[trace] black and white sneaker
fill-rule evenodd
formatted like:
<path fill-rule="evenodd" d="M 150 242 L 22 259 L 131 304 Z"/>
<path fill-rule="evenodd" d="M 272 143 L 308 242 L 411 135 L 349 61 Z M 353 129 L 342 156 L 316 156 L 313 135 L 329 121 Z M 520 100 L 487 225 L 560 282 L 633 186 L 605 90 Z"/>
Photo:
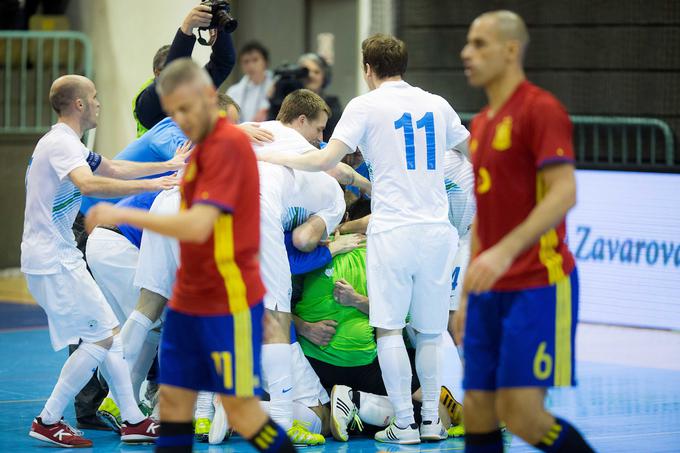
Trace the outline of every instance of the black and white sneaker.
<path fill-rule="evenodd" d="M 331 395 L 331 407 L 330 411 L 331 423 L 331 431 L 335 440 L 345 442 L 348 440 L 348 429 L 356 426 L 359 430 L 363 430 L 363 425 L 358 415 L 358 410 L 352 399 L 352 388 L 342 385 L 335 385 L 332 390 Z"/>
<path fill-rule="evenodd" d="M 430 421 L 423 421 L 420 426 L 420 439 L 423 441 L 439 441 L 444 440 L 448 438 L 448 433 L 441 422 L 438 418 L 436 422 Z"/>
<path fill-rule="evenodd" d="M 419 444 L 421 441 L 420 433 L 417 424 L 414 423 L 404 428 L 400 428 L 395 424 L 395 420 L 393 419 L 385 430 L 380 431 L 375 434 L 375 440 L 381 442 L 399 444 Z"/>

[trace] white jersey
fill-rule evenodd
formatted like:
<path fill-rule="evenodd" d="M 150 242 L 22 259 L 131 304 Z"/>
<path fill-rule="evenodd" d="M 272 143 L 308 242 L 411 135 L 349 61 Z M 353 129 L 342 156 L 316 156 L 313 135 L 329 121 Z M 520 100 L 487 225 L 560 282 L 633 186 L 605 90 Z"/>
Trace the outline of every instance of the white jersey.
<path fill-rule="evenodd" d="M 308 172 L 294 170 L 294 176 L 295 186 L 290 188 L 291 192 L 283 219 L 284 230 L 290 231 L 304 222 L 312 215 L 316 215 L 322 218 L 326 225 L 327 234 L 331 233 L 341 221 L 345 211 L 344 195 L 340 186 L 334 178 L 324 172 Z M 312 145 L 297 131 L 284 125 L 279 121 L 270 121 L 259 123 L 262 128 L 274 133 L 274 142 L 252 146 L 257 156 L 265 155 L 276 152 L 301 154 L 318 150 Z"/>
<path fill-rule="evenodd" d="M 295 170 L 295 189 L 289 200 L 289 204 L 283 218 L 284 230 L 291 231 L 306 221 L 312 214 L 319 217 L 325 222 L 327 235 L 332 233 L 342 220 L 346 209 L 344 194 L 340 186 L 336 180 L 325 172 L 310 172 Z"/>
<path fill-rule="evenodd" d="M 284 125 L 279 121 L 266 121 L 268 122 L 257 123 L 261 128 L 270 132 L 274 135 L 274 141 L 269 143 L 263 143 L 262 145 L 252 144 L 254 152 L 259 156 L 280 152 L 301 154 L 318 149 L 312 145 L 298 132 L 294 129 Z"/>
<path fill-rule="evenodd" d="M 81 142 L 76 132 L 64 123 L 57 123 L 39 141 L 32 156 L 26 175 L 26 201 L 24 227 L 21 248 L 21 271 L 28 274 L 51 274 L 59 272 L 62 265 L 69 269 L 74 269 L 83 259 L 82 253 L 77 249 L 72 228 L 81 204 L 81 193 L 68 177 L 69 173 L 80 166 L 88 166 L 89 151 Z"/>
<path fill-rule="evenodd" d="M 332 138 L 341 141 L 353 150 L 359 147 L 370 169 L 372 179 L 372 215 L 367 233 L 372 234 L 411 224 L 424 223 L 435 224 L 448 223 L 448 203 L 444 182 L 444 153 L 467 139 L 469 135 L 453 108 L 441 97 L 412 86 L 404 81 L 385 82 L 378 88 L 354 99 L 348 104 L 335 128 Z"/>
<path fill-rule="evenodd" d="M 469 233 L 476 210 L 476 205 L 474 191 L 474 174 L 472 165 L 462 153 L 453 150 L 445 153 L 444 163 L 445 173 L 445 183 L 449 204 L 449 220 L 454 227 L 458 230 L 459 237 L 463 238 Z"/>

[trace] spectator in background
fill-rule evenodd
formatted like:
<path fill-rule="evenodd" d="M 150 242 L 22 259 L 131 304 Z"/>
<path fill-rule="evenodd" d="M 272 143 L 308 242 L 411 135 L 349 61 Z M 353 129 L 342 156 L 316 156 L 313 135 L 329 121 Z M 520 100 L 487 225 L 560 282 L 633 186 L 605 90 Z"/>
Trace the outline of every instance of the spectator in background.
<path fill-rule="evenodd" d="M 323 57 L 315 53 L 308 53 L 302 55 L 298 60 L 298 65 L 308 68 L 309 74 L 305 87 L 321 96 L 331 109 L 331 114 L 324 131 L 323 136 L 325 142 L 329 141 L 335 127 L 343 112 L 343 108 L 338 97 L 326 94 L 325 91 L 332 81 L 332 76 L 331 67 Z"/>
<path fill-rule="evenodd" d="M 262 44 L 256 41 L 251 41 L 242 47 L 239 54 L 239 62 L 240 70 L 244 75 L 238 83 L 230 87 L 227 92 L 241 108 L 241 118 L 243 122 L 259 122 L 266 121 L 269 103 L 267 94 L 273 83 L 273 76 L 271 71 L 267 69 L 269 62 L 269 52 Z"/>
<path fill-rule="evenodd" d="M 151 128 L 166 117 L 160 104 L 160 100 L 156 90 L 156 69 L 162 70 L 165 65 L 178 58 L 191 57 L 196 38 L 193 33 L 193 28 L 209 26 L 212 16 L 210 7 L 201 4 L 192 8 L 185 18 L 168 50 L 166 58 L 162 66 L 157 67 L 154 60 L 154 80 L 142 89 L 134 101 L 134 114 L 138 124 L 138 137 L 141 125 L 146 131 Z M 218 33 L 213 45 L 210 61 L 204 66 L 211 78 L 215 87 L 219 87 L 230 73 L 235 63 L 235 52 L 231 35 L 222 31 L 211 30 L 211 33 Z"/>

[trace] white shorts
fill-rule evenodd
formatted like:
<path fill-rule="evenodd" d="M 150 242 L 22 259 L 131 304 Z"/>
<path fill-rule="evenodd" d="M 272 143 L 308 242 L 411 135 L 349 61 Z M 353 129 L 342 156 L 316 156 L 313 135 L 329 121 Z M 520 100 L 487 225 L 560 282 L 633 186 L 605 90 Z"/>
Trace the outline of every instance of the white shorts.
<path fill-rule="evenodd" d="M 138 264 L 134 279 L 134 286 L 139 289 L 143 288 L 158 294 L 167 299 L 171 298 L 173 288 L 176 278 L 176 274 L 179 263 L 179 244 L 176 239 L 161 235 L 149 230 L 144 230 L 140 246 Z M 153 202 L 150 212 L 160 214 L 175 214 L 179 212 L 180 195 L 177 189 L 162 191 Z"/>
<path fill-rule="evenodd" d="M 294 183 L 292 172 L 285 167 L 259 162 L 258 167 L 260 174 L 260 274 L 266 290 L 264 298 L 264 305 L 267 310 L 291 313 L 291 302 L 292 288 L 290 267 L 284 240 L 284 232 L 282 219 L 288 200 L 288 191 Z"/>
<path fill-rule="evenodd" d="M 62 266 L 60 272 L 55 274 L 26 274 L 29 291 L 37 302 L 47 314 L 51 342 L 55 351 L 61 350 L 70 344 L 78 344 L 80 340 L 90 343 L 96 343 L 112 336 L 112 329 L 116 328 L 119 324 L 114 313 L 94 280 L 87 270 L 84 260 L 80 260 L 79 264 L 74 269 L 68 269 Z"/>
<path fill-rule="evenodd" d="M 284 240 L 284 233 L 280 217 L 266 210 L 266 203 L 261 201 L 260 240 L 260 272 L 266 291 L 264 298 L 264 305 L 267 310 L 291 313 L 291 301 L 292 289 L 291 272 Z"/>
<path fill-rule="evenodd" d="M 323 388 L 317 375 L 308 360 L 304 355 L 299 342 L 291 343 L 292 358 L 293 382 L 295 383 L 293 391 L 293 400 L 299 402 L 308 407 L 313 407 L 326 404 L 330 401 L 327 391 Z"/>
<path fill-rule="evenodd" d="M 449 302 L 449 310 L 453 311 L 457 310 L 460 304 L 460 298 L 462 291 L 464 276 L 470 260 L 470 249 L 471 245 L 469 232 L 465 236 L 460 239 L 458 245 L 458 250 L 455 256 L 453 267 L 450 297 Z"/>
<path fill-rule="evenodd" d="M 435 334 L 445 332 L 447 328 L 449 300 L 453 262 L 457 249 L 458 237 L 455 228 L 448 224 L 419 224 L 400 227 L 374 234 L 369 234 L 367 240 L 367 279 L 369 303 L 369 320 L 371 326 L 390 330 L 404 328 L 406 318 L 410 313 L 410 323 L 418 332 Z"/>
<path fill-rule="evenodd" d="M 95 280 L 98 284 L 121 325 L 125 322 L 136 306 L 139 296 L 139 289 L 134 286 L 134 280 L 139 254 L 139 250 L 124 236 L 116 232 L 101 228 L 95 228 L 88 238 L 86 247 L 87 263 Z"/>

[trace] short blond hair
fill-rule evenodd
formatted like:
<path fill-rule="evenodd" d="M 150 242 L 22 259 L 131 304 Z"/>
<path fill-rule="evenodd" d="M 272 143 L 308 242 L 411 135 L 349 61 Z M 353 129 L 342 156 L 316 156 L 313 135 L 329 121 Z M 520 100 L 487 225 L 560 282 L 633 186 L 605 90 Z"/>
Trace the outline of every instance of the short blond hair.
<path fill-rule="evenodd" d="M 299 89 L 294 91 L 285 97 L 276 119 L 281 122 L 287 124 L 292 122 L 301 115 L 305 115 L 308 119 L 312 120 L 316 119 L 321 112 L 325 112 L 331 118 L 331 109 L 323 99 L 319 95 L 308 89 Z"/>

